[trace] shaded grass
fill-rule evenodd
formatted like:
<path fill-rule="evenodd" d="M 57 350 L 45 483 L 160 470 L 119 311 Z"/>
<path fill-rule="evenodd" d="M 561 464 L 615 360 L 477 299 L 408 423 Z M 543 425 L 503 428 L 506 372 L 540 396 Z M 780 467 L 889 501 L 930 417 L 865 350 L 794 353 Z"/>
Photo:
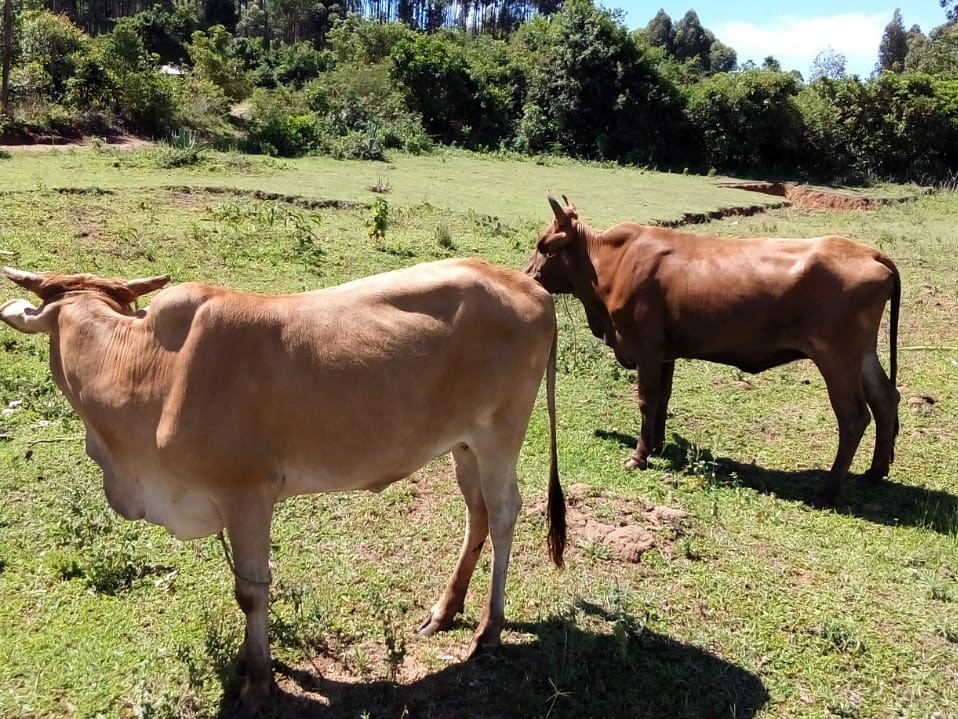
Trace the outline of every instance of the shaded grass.
<path fill-rule="evenodd" d="M 821 377 L 805 362 L 750 377 L 721 366 L 686 361 L 678 365 L 666 450 L 644 474 L 621 468 L 638 430 L 633 373 L 619 368 L 589 333 L 577 304 L 560 301 L 559 441 L 563 484 L 585 482 L 609 498 L 639 498 L 688 510 L 692 519 L 682 535 L 664 535 L 639 566 L 624 566 L 573 535 L 565 572 L 554 571 L 545 553 L 545 519 L 534 513 L 520 515 L 507 594 L 507 624 L 499 657 L 461 664 L 489 584 L 489 554 L 483 554 L 463 616 L 448 633 L 422 640 L 412 632 L 441 590 L 461 540 L 465 511 L 445 458 L 377 495 L 356 493 L 290 499 L 276 509 L 272 555 L 276 566 L 270 629 L 282 688 L 271 716 L 509 717 L 948 716 L 958 711 L 958 623 L 958 509 L 958 353 L 943 348 L 958 345 L 956 254 L 950 228 L 958 198 L 946 193 L 907 204 L 842 214 L 785 210 L 711 226 L 727 234 L 811 235 L 837 231 L 882 247 L 899 263 L 905 282 L 901 336 L 901 352 L 902 428 L 891 481 L 874 487 L 849 483 L 835 512 L 808 509 L 835 451 L 837 436 Z M 82 455 L 81 428 L 49 378 L 44 341 L 0 329 L 0 411 L 0 493 L 0 716 L 226 716 L 239 686 L 232 661 L 244 626 L 216 541 L 179 542 L 155 527 L 119 520 L 105 507 L 98 469 Z M 503 265 L 522 266 L 548 210 L 538 191 L 490 181 L 460 208 L 446 186 L 444 203 L 408 204 L 390 193 L 390 224 L 383 242 L 370 241 L 362 209 L 311 210 L 278 202 L 156 188 L 170 179 L 140 167 L 115 194 L 65 194 L 46 190 L 0 196 L 0 248 L 4 262 L 30 269 L 86 270 L 125 277 L 171 272 L 176 280 L 205 279 L 259 291 L 298 291 L 442 256 L 480 254 Z M 533 417 L 518 473 L 527 507 L 546 491 L 546 412 L 540 406 Z M 572 197 L 590 223 L 622 207 L 628 192 L 611 193 L 605 169 L 570 167 L 585 194 Z M 515 219 L 471 207 L 474 200 L 521 209 Z M 266 163 L 253 180 L 271 185 L 291 177 Z M 94 160 L 66 155 L 82 172 L 100 172 Z M 872 433 L 867 433 L 854 470 L 866 468 Z M 476 158 L 458 158 L 465 171 L 483 167 Z M 935 396 L 935 403 L 908 404 L 909 397 Z M 654 183 L 675 179 L 646 173 Z"/>

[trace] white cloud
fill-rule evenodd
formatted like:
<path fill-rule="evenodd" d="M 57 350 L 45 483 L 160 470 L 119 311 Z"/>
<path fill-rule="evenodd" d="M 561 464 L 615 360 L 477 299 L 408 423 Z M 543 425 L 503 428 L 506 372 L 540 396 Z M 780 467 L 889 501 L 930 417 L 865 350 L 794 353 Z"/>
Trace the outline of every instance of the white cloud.
<path fill-rule="evenodd" d="M 809 18 L 786 16 L 778 17 L 761 26 L 748 22 L 718 22 L 711 29 L 722 42 L 736 50 L 740 64 L 750 59 L 759 65 L 766 56 L 772 55 L 780 62 L 784 70 L 798 70 L 807 78 L 812 64 L 818 53 L 829 47 L 846 57 L 848 73 L 867 77 L 876 64 L 879 44 L 893 11 L 888 10 L 873 14 L 855 13 Z"/>

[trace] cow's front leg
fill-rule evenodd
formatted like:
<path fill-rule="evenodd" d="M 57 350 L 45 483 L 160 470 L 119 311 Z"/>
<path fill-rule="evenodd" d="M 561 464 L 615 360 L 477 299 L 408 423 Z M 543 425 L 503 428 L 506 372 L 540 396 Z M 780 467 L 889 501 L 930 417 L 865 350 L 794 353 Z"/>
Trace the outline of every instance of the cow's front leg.
<path fill-rule="evenodd" d="M 232 548 L 232 570 L 234 575 L 236 600 L 246 617 L 245 638 L 240 650 L 239 659 L 246 669 L 246 676 L 235 711 L 235 717 L 251 717 L 267 700 L 273 687 L 273 680 L 268 633 L 268 610 L 270 581 L 269 556 L 269 542 L 272 502 L 262 497 L 248 499 L 232 512 L 227 512 L 227 530 Z"/>
<path fill-rule="evenodd" d="M 640 361 L 638 368 L 638 401 L 641 418 L 640 436 L 635 450 L 625 462 L 627 468 L 647 469 L 647 460 L 656 445 L 656 438 L 659 408 L 661 403 L 662 379 L 664 365 L 660 358 L 651 358 L 643 357 Z M 664 438 L 664 418 L 662 434 Z"/>

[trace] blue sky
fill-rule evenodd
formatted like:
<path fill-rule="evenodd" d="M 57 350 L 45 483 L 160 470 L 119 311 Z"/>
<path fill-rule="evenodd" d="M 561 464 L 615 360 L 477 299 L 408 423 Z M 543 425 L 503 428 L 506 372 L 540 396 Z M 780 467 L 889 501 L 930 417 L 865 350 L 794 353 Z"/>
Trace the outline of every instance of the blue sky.
<path fill-rule="evenodd" d="M 906 29 L 917 23 L 925 33 L 945 22 L 945 12 L 936 0 L 913 0 L 895 3 L 871 0 L 798 0 L 790 3 L 777 0 L 660 0 L 653 2 L 638 0 L 597 0 L 604 8 L 624 10 L 624 23 L 631 29 L 645 26 L 661 7 L 677 23 L 690 8 L 695 10 L 703 26 L 713 32 L 717 38 L 737 51 L 739 64 L 751 59 L 760 64 L 766 56 L 772 55 L 780 61 L 784 70 L 799 70 L 806 79 L 815 56 L 829 47 L 847 57 L 847 72 L 868 78 L 876 63 L 881 37 L 896 8 L 901 10 Z"/>

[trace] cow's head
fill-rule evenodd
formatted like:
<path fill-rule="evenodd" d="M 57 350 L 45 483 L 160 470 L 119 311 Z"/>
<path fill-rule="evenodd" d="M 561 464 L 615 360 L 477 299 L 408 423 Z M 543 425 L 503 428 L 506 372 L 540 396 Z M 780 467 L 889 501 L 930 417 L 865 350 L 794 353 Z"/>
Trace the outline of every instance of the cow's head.
<path fill-rule="evenodd" d="M 586 250 L 579 236 L 578 215 L 575 207 L 563 196 L 566 206 L 562 207 L 555 198 L 549 195 L 548 200 L 554 212 L 554 219 L 541 231 L 536 245 L 536 249 L 525 271 L 551 293 L 558 294 L 575 294 L 576 279 L 575 274 L 580 263 L 577 255 Z"/>
<path fill-rule="evenodd" d="M 64 300 L 80 298 L 104 303 L 117 312 L 124 314 L 133 314 L 131 305 L 140 297 L 163 287 L 170 279 L 168 275 L 126 281 L 101 278 L 88 274 L 31 273 L 4 266 L 3 272 L 10 280 L 37 295 L 43 301 L 39 309 L 25 299 L 12 300 L 0 306 L 0 319 L 12 327 L 24 333 L 51 333 L 55 330 L 58 312 Z"/>
<path fill-rule="evenodd" d="M 563 194 L 564 207 L 550 195 L 548 199 L 555 217 L 541 232 L 537 242 L 536 249 L 525 271 L 552 294 L 572 294 L 578 298 L 584 307 L 590 329 L 595 336 L 614 347 L 614 333 L 608 312 L 596 293 L 597 276 L 595 266 L 590 255 L 590 245 L 596 242 L 597 232 L 580 221 L 575 207 Z"/>

